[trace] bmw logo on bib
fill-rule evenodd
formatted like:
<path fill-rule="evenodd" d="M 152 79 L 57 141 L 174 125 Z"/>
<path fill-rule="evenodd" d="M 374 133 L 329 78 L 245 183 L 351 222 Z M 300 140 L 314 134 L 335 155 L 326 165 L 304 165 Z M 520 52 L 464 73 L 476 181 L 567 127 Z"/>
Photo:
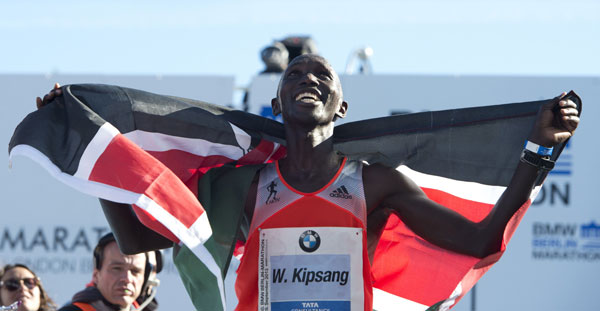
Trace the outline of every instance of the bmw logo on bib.
<path fill-rule="evenodd" d="M 299 244 L 300 248 L 306 252 L 310 253 L 315 251 L 319 248 L 321 241 L 319 234 L 312 230 L 308 230 L 304 232 L 300 236 L 299 240 Z"/>

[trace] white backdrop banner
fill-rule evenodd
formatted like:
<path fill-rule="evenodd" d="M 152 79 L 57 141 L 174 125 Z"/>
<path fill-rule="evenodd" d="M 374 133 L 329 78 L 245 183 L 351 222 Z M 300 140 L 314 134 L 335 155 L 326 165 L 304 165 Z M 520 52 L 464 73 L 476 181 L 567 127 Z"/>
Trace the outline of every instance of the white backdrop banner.
<path fill-rule="evenodd" d="M 576 136 L 564 151 L 559 162 L 515 234 L 504 257 L 477 285 L 477 310 L 572 310 L 596 308 L 596 280 L 600 278 L 600 213 L 595 182 L 600 170 L 595 157 L 600 152 L 595 135 L 599 130 L 594 118 L 600 115 L 600 77 L 529 77 L 459 76 L 357 75 L 341 77 L 344 89 L 344 96 L 349 105 L 348 117 L 343 122 L 385 116 L 391 114 L 498 104 L 551 98 L 563 91 L 574 90 L 580 95 L 584 103 L 582 123 Z M 0 180 L 3 188 L 0 230 L 0 264 L 22 262 L 32 267 L 41 277 L 52 297 L 60 304 L 67 302 L 73 294 L 91 280 L 92 258 L 91 252 L 99 237 L 109 230 L 96 198 L 81 194 L 59 183 L 37 165 L 25 158 L 16 158 L 11 168 L 0 172 Z M 234 83 L 233 76 L 193 76 L 177 77 L 68 75 L 56 76 L 28 75 L 0 75 L 0 83 L 5 111 L 0 117 L 1 136 L 6 147 L 16 125 L 25 115 L 35 109 L 35 97 L 47 93 L 54 83 L 104 83 L 136 88 L 160 94 L 191 98 L 224 105 L 231 105 Z M 167 250 L 158 295 L 161 310 L 193 310 L 192 305 L 172 263 L 170 250 Z M 270 100 L 276 93 L 278 75 L 262 75 L 255 78 L 249 88 L 248 101 L 251 111 L 266 116 L 270 115 Z M 471 310 L 470 296 L 466 296 L 454 310 Z M 6 152 L 3 163 L 9 163 Z"/>

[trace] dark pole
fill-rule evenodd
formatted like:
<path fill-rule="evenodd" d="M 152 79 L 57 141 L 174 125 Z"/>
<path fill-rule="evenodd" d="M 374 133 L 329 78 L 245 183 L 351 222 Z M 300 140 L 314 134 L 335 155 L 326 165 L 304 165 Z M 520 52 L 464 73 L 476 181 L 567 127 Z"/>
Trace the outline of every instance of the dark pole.
<path fill-rule="evenodd" d="M 476 311 L 476 284 L 472 287 L 471 292 L 471 311 Z"/>

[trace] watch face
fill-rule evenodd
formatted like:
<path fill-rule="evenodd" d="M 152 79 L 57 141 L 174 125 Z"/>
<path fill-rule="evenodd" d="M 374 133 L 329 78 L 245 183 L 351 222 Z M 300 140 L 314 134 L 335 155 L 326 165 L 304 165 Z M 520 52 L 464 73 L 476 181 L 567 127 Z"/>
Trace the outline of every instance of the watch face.
<path fill-rule="evenodd" d="M 524 162 L 537 167 L 539 169 L 548 171 L 553 169 L 554 167 L 554 161 L 550 160 L 550 159 L 540 155 L 528 150 L 523 150 L 521 157 L 521 160 Z"/>
<path fill-rule="evenodd" d="M 535 164 L 535 165 L 539 165 L 542 157 L 530 151 L 526 151 L 525 153 L 524 151 L 524 158 L 529 161 Z"/>

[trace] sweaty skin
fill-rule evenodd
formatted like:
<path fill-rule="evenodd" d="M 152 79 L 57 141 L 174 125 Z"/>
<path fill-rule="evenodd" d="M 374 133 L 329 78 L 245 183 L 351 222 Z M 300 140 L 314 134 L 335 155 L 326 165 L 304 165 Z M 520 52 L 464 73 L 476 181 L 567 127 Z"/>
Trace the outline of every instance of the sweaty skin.
<path fill-rule="evenodd" d="M 428 199 L 416 184 L 394 169 L 380 164 L 364 166 L 363 177 L 368 215 L 367 233 L 369 254 L 371 260 L 381 232 L 389 213 L 395 213 L 416 233 L 430 242 L 446 249 L 481 258 L 500 250 L 503 232 L 508 221 L 529 197 L 538 173 L 537 168 L 520 162 L 508 187 L 487 217 L 478 223 L 473 222 L 454 212 Z M 276 97 L 272 101 L 273 114 L 283 116 L 287 146 L 287 157 L 280 161 L 280 170 L 285 180 L 294 188 L 304 192 L 312 192 L 321 188 L 333 177 L 342 163 L 343 155 L 334 151 L 332 138 L 335 119 L 345 117 L 349 105 L 344 100 L 339 78 L 329 63 L 318 55 L 305 54 L 296 58 L 291 62 L 282 76 Z M 542 146 L 551 147 L 565 141 L 572 136 L 580 121 L 576 104 L 565 97 L 564 92 L 541 108 L 528 140 Z M 257 180 L 256 175 L 245 204 L 246 215 L 251 221 L 256 198 Z M 57 83 L 52 91 L 43 98 L 37 98 L 38 109 L 62 93 Z M 142 232 L 150 232 L 133 215 L 122 223 L 130 223 Z M 145 248 L 131 250 L 131 253 L 152 250 L 142 233 L 138 235 Z M 155 243 L 168 243 L 167 239 L 154 239 Z"/>
<path fill-rule="evenodd" d="M 395 213 L 416 233 L 430 242 L 446 249 L 481 258 L 500 250 L 503 232 L 508 221 L 529 197 L 538 173 L 537 168 L 520 162 L 509 186 L 488 216 L 480 222 L 476 223 L 430 200 L 414 182 L 396 170 L 381 164 L 366 165 L 363 171 L 364 189 L 367 203 L 368 219 L 367 233 L 369 256 L 371 260 L 381 232 L 390 213 Z M 345 117 L 349 105 L 344 101 L 339 77 L 325 59 L 316 55 L 302 55 L 293 60 L 281 78 L 277 96 L 272 101 L 273 114 L 282 114 L 287 144 L 287 156 L 280 161 L 281 174 L 292 187 L 304 192 L 313 192 L 324 186 L 334 175 L 341 164 L 343 156 L 334 151 L 332 138 L 335 119 Z M 535 126 L 529 136 L 529 140 L 540 145 L 550 147 L 562 142 L 572 136 L 579 122 L 578 113 L 575 103 L 564 98 L 565 92 L 540 110 Z M 246 212 L 250 220 L 253 213 L 258 178 L 254 179 L 246 203 Z M 552 108 L 559 104 L 560 122 L 556 124 Z"/>

